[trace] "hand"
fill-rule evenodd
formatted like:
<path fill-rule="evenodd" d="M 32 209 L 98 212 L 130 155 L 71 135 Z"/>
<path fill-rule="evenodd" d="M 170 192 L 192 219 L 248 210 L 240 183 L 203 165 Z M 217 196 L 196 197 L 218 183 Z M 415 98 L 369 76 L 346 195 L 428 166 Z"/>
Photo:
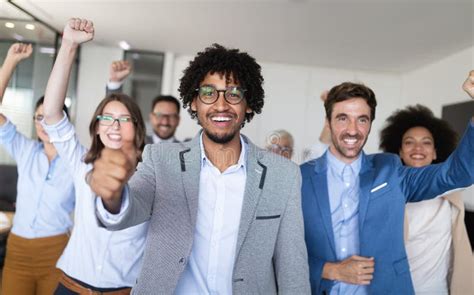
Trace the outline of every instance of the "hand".
<path fill-rule="evenodd" d="M 354 255 L 338 263 L 337 272 L 337 280 L 348 283 L 352 284 L 363 285 L 369 285 L 373 277 L 374 269 L 374 259 Z"/>
<path fill-rule="evenodd" d="M 131 72 L 131 66 L 128 61 L 115 61 L 110 65 L 109 81 L 120 82 L 122 82 Z"/>
<path fill-rule="evenodd" d="M 128 154 L 122 150 L 117 150 L 106 148 L 104 148 L 101 153 L 99 158 L 93 163 L 93 169 L 88 176 L 88 182 L 93 192 L 101 198 L 106 209 L 112 213 L 117 213 L 120 211 L 122 191 L 125 185 L 134 172 L 136 164 L 136 160 Z"/>
<path fill-rule="evenodd" d="M 8 51 L 6 59 L 12 60 L 13 61 L 17 64 L 21 61 L 30 57 L 33 51 L 32 45 L 30 44 L 18 43 L 13 43 L 15 44 L 11 45 Z"/>
<path fill-rule="evenodd" d="M 470 97 L 474 99 L 474 70 L 471 70 L 468 77 L 466 80 L 463 85 L 463 90 L 467 93 L 468 93 Z"/>
<path fill-rule="evenodd" d="M 63 43 L 67 42 L 74 45 L 78 45 L 84 43 L 93 39 L 94 35 L 94 29 L 93 22 L 85 19 L 75 18 L 71 18 L 68 22 L 65 27 L 63 33 Z"/>
<path fill-rule="evenodd" d="M 328 96 L 329 92 L 328 90 L 325 90 L 321 93 L 320 98 L 324 103 L 326 101 Z"/>

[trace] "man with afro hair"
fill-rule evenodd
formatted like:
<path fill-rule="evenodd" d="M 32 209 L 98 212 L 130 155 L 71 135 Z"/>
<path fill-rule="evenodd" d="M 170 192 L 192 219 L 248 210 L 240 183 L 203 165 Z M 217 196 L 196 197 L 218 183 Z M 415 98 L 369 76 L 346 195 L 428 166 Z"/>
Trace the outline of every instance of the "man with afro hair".
<path fill-rule="evenodd" d="M 106 150 L 95 164 L 89 179 L 92 188 L 97 194 L 97 216 L 101 223 L 111 230 L 123 229 L 150 220 L 142 271 L 133 290 L 134 294 L 310 294 L 307 254 L 305 243 L 301 204 L 301 177 L 298 167 L 287 159 L 256 147 L 251 141 L 240 133 L 241 128 L 263 109 L 264 96 L 262 71 L 255 59 L 246 53 L 216 44 L 197 54 L 184 71 L 179 90 L 183 105 L 203 128 L 191 142 L 146 145 L 142 161 L 135 172 L 122 151 Z"/>
<path fill-rule="evenodd" d="M 472 291 L 473 285 L 471 278 L 473 269 L 471 261 L 472 254 L 464 219 L 465 212 L 462 194 L 467 192 L 455 191 L 438 198 L 415 203 L 407 203 L 405 209 L 405 245 L 413 283 L 416 294 L 466 294 Z M 386 125 L 381 132 L 380 147 L 384 152 L 398 154 L 405 166 L 414 167 L 423 167 L 431 164 L 444 162 L 456 147 L 458 138 L 457 134 L 446 121 L 435 117 L 430 109 L 421 105 L 416 105 L 394 112 L 387 120 Z"/>

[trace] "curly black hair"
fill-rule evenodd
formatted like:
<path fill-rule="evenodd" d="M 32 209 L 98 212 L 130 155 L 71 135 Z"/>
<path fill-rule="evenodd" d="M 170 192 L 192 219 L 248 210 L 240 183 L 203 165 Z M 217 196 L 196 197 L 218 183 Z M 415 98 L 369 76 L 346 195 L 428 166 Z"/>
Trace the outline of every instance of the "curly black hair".
<path fill-rule="evenodd" d="M 433 137 L 437 156 L 433 163 L 444 162 L 456 147 L 458 140 L 458 135 L 447 121 L 435 117 L 432 111 L 428 108 L 418 104 L 414 106 L 409 106 L 405 109 L 395 111 L 386 121 L 385 126 L 380 133 L 380 143 L 379 147 L 385 152 L 398 154 L 402 145 L 403 135 L 410 129 L 416 127 L 423 127 L 430 131 Z"/>
<path fill-rule="evenodd" d="M 196 90 L 204 79 L 208 73 L 212 74 L 216 73 L 221 74 L 228 80 L 232 77 L 240 86 L 246 89 L 245 96 L 246 101 L 252 112 L 245 115 L 245 120 L 249 123 L 255 114 L 261 113 L 264 103 L 264 91 L 262 85 L 264 80 L 261 74 L 261 68 L 254 58 L 245 52 L 241 52 L 237 49 L 229 49 L 214 43 L 211 47 L 207 47 L 203 52 L 199 52 L 195 58 L 183 72 L 183 76 L 180 81 L 180 85 L 178 90 L 185 109 L 187 108 L 192 118 L 196 118 L 196 112 L 191 109 L 191 103 L 196 98 L 197 94 Z"/>

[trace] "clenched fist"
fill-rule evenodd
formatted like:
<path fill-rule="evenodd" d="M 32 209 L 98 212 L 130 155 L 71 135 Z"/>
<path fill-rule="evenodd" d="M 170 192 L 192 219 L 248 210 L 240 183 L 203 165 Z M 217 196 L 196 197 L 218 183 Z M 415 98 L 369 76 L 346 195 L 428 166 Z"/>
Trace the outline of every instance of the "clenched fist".
<path fill-rule="evenodd" d="M 110 213 L 118 213 L 120 210 L 122 200 L 121 199 L 123 188 L 135 171 L 136 163 L 136 157 L 129 155 L 134 153 L 116 149 L 103 148 L 99 158 L 93 163 L 93 169 L 88 176 L 88 181 L 91 188 L 102 200 L 105 207 Z"/>
<path fill-rule="evenodd" d="M 131 66 L 128 61 L 115 61 L 110 65 L 109 81 L 118 82 L 120 82 L 124 80 L 131 72 Z"/>
<path fill-rule="evenodd" d="M 67 42 L 74 45 L 78 45 L 84 43 L 93 39 L 94 35 L 94 26 L 92 21 L 84 19 L 77 18 L 73 18 L 68 21 L 65 27 L 63 33 L 63 43 Z"/>
<path fill-rule="evenodd" d="M 11 45 L 8 51 L 6 59 L 10 59 L 16 63 L 18 63 L 22 60 L 26 59 L 31 56 L 33 50 L 31 44 L 15 43 Z"/>

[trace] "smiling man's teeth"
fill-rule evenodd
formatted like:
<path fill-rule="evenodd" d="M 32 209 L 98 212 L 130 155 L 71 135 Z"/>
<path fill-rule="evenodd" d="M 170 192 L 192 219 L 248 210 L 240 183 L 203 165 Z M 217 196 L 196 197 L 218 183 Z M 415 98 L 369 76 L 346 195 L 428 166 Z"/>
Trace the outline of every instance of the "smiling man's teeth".
<path fill-rule="evenodd" d="M 347 144 L 355 144 L 357 141 L 357 139 L 344 139 L 344 142 Z"/>
<path fill-rule="evenodd" d="M 231 120 L 230 118 L 226 117 L 213 117 L 212 119 L 213 121 L 222 122 L 226 122 Z"/>

